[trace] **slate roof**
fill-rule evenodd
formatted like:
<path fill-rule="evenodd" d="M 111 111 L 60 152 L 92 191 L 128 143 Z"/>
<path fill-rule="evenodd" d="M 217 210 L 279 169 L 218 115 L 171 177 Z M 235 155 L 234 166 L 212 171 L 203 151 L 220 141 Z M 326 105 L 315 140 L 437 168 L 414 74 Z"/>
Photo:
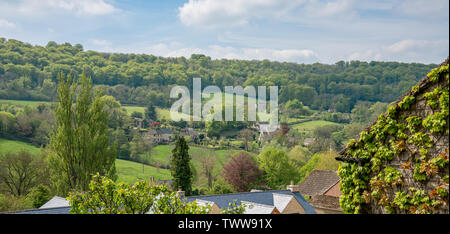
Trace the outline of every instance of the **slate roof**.
<path fill-rule="evenodd" d="M 228 207 L 228 204 L 234 202 L 238 205 L 240 205 L 242 201 L 255 203 L 272 206 L 276 206 L 277 199 L 278 195 L 275 195 L 275 203 L 274 200 L 274 194 L 279 194 L 290 195 L 294 197 L 300 204 L 304 209 L 307 214 L 314 214 L 316 213 L 312 206 L 303 198 L 301 194 L 296 192 L 294 193 L 288 190 L 267 190 L 269 191 L 255 192 L 234 193 L 226 194 L 208 195 L 198 196 L 194 196 L 186 197 L 187 201 L 191 202 L 198 199 L 203 200 L 211 201 L 215 203 L 222 209 Z"/>
<path fill-rule="evenodd" d="M 162 128 L 160 129 L 159 129 L 162 135 L 163 134 L 172 134 L 171 130 L 170 129 Z"/>
<path fill-rule="evenodd" d="M 50 208 L 65 207 L 69 207 L 69 200 L 66 199 L 58 196 L 55 196 L 52 198 L 39 208 L 40 209 Z"/>
<path fill-rule="evenodd" d="M 186 197 L 187 202 L 191 202 L 197 200 L 202 200 L 203 203 L 208 202 L 212 202 L 221 208 L 226 208 L 229 202 L 233 202 L 235 199 L 237 204 L 241 204 L 241 202 L 248 203 L 257 203 L 258 205 L 252 210 L 250 209 L 245 212 L 248 213 L 256 213 L 261 214 L 261 212 L 267 212 L 268 207 L 273 207 L 283 201 L 277 199 L 284 197 L 291 197 L 288 199 L 292 199 L 291 195 L 296 199 L 304 209 L 306 214 L 316 214 L 314 208 L 303 198 L 301 194 L 296 192 L 294 193 L 288 190 L 270 190 L 272 191 L 254 192 L 241 193 L 225 194 L 214 195 L 200 196 L 196 196 Z M 14 212 L 17 214 L 69 214 L 70 206 L 66 207 L 59 207 L 29 210 Z"/>
<path fill-rule="evenodd" d="M 247 214 L 272 214 L 272 213 L 276 208 L 277 207 L 273 206 L 261 204 L 250 202 L 243 201 L 243 203 L 247 205 L 246 209 L 244 213 Z"/>
<path fill-rule="evenodd" d="M 18 211 L 14 213 L 16 214 L 69 214 L 70 207 L 58 207 L 54 208 L 47 208 L 30 210 Z"/>
<path fill-rule="evenodd" d="M 309 196 L 320 195 L 322 195 L 327 191 L 333 186 L 341 180 L 335 171 L 323 170 L 313 170 L 309 175 L 299 186 L 299 190 L 301 194 Z"/>

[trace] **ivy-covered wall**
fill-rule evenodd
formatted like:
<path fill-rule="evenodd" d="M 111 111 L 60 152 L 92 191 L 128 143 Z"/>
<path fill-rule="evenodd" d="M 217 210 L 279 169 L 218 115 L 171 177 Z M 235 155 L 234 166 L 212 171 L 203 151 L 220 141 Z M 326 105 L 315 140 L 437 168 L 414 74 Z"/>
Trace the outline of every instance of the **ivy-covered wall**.
<path fill-rule="evenodd" d="M 343 161 L 340 165 L 338 172 L 341 179 L 340 188 L 341 193 L 340 202 L 342 210 L 346 213 L 449 213 L 449 71 L 448 58 L 441 66 L 431 71 L 424 79 L 402 98 L 390 106 L 385 114 L 380 115 L 374 123 L 359 135 L 357 139 L 350 141 L 346 148 L 337 159 Z"/>

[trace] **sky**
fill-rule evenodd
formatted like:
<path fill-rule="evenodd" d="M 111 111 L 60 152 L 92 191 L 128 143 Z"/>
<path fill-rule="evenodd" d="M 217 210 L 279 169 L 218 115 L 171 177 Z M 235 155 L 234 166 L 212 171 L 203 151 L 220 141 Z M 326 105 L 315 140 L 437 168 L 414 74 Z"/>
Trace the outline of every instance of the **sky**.
<path fill-rule="evenodd" d="M 192 54 L 204 54 L 215 59 L 251 59 L 312 64 L 316 62 L 330 64 L 343 60 L 416 62 L 421 63 L 441 63 L 449 54 L 449 0 L 443 0 L 254 0 L 177 0 L 155 1 L 107 0 L 0 0 L 0 37 L 15 39 L 36 45 L 45 45 L 50 41 L 61 43 L 82 44 L 85 50 L 92 50 L 104 52 L 141 53 L 167 57 L 188 57 Z"/>

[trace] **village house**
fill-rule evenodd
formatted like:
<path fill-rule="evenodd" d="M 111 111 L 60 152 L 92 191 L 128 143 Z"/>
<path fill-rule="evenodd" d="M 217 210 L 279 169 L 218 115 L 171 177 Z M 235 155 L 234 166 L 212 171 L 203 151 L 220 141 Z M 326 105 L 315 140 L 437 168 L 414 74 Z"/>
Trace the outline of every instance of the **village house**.
<path fill-rule="evenodd" d="M 162 144 L 171 142 L 173 139 L 173 134 L 171 130 L 166 128 L 155 128 L 157 129 L 152 128 L 150 129 L 142 132 L 142 135 L 145 140 L 149 141 L 153 144 Z"/>
<path fill-rule="evenodd" d="M 192 196 L 186 197 L 187 201 L 189 202 L 201 200 L 211 202 L 215 204 L 221 209 L 226 209 L 230 203 L 236 203 L 237 205 L 244 204 L 245 208 L 244 214 L 316 214 L 315 210 L 305 199 L 299 191 L 299 186 L 291 184 L 287 186 L 287 190 L 267 190 L 269 191 L 254 190 L 250 192 L 237 193 L 210 195 Z"/>
<path fill-rule="evenodd" d="M 305 178 L 299 186 L 300 193 L 309 198 L 308 202 L 313 206 L 317 213 L 322 214 L 329 214 L 342 213 L 342 210 L 340 209 L 339 198 L 341 194 L 339 187 L 340 178 L 335 171 L 323 170 L 314 170 Z"/>
<path fill-rule="evenodd" d="M 69 200 L 66 199 L 58 196 L 55 196 L 39 208 L 37 209 L 28 210 L 20 211 L 16 211 L 15 214 L 69 214 L 70 207 Z"/>
<path fill-rule="evenodd" d="M 199 137 L 199 136 L 198 132 L 193 129 L 194 128 L 186 127 L 188 128 L 181 129 L 179 135 L 185 137 L 189 137 L 193 140 Z"/>
<path fill-rule="evenodd" d="M 258 141 L 261 141 L 268 140 L 272 139 L 276 131 L 270 131 L 270 123 L 268 122 L 260 122 L 253 124 L 253 126 L 252 127 L 256 129 L 259 133 Z M 280 129 L 280 124 L 278 124 L 276 129 Z"/>
<path fill-rule="evenodd" d="M 312 144 L 313 142 L 314 144 L 315 138 L 305 138 L 305 140 L 303 142 L 303 146 L 307 146 Z"/>

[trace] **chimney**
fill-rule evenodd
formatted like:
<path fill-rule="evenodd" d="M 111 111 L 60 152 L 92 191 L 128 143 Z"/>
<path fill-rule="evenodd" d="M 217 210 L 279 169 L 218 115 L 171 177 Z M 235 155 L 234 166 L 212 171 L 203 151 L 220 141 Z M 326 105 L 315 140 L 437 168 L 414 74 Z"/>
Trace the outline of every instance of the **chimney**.
<path fill-rule="evenodd" d="M 185 192 L 181 190 L 183 189 L 180 187 L 179 187 L 177 192 L 176 193 L 177 196 L 181 198 L 180 199 L 184 198 L 185 196 Z"/>
<path fill-rule="evenodd" d="M 286 187 L 286 189 L 291 191 L 292 192 L 299 192 L 300 187 L 298 186 L 300 185 L 294 185 L 294 181 L 291 180 L 291 184 Z"/>

